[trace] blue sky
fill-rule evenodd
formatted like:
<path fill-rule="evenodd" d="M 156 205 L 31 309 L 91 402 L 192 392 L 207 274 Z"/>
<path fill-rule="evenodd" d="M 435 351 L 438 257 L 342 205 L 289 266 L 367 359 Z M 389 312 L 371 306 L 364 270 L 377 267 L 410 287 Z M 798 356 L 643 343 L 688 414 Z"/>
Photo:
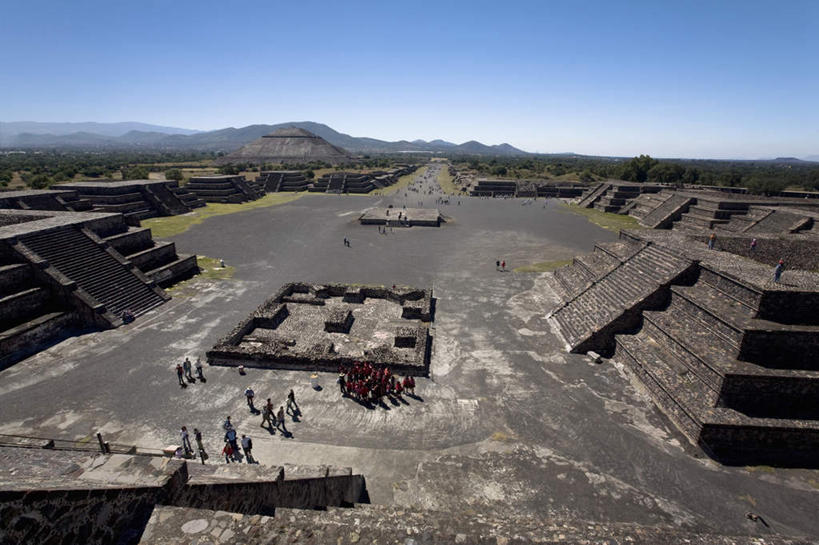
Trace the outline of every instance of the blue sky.
<path fill-rule="evenodd" d="M 694 1 L 614 2 L 493 2 L 219 1 L 0 1 L 0 121 L 137 121 L 199 129 L 306 120 L 323 122 L 342 132 L 391 140 L 444 138 L 458 143 L 473 138 L 491 144 L 506 142 L 530 151 L 620 155 L 646 153 L 660 157 L 747 158 L 819 155 L 819 2 L 698 2 Z"/>

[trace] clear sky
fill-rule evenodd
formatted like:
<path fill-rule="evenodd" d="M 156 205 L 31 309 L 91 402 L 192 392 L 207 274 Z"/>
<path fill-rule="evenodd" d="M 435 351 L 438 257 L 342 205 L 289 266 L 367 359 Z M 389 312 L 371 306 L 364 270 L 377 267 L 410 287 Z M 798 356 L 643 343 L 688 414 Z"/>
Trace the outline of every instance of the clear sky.
<path fill-rule="evenodd" d="M 532 1 L 397 2 L 241 0 L 22 1 L 0 0 L 0 121 L 137 121 L 196 129 L 308 120 L 322 122 L 348 134 L 393 140 L 442 138 L 459 143 L 472 138 L 490 144 L 508 142 L 527 151 L 671 157 L 751 158 L 819 155 L 819 1 L 734 2 L 669 0 L 640 2 Z"/>

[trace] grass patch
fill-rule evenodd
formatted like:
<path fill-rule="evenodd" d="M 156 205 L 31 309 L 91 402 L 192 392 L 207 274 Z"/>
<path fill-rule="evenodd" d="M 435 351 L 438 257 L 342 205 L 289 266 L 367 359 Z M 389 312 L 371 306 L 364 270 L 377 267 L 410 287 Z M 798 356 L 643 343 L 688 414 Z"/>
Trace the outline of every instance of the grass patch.
<path fill-rule="evenodd" d="M 236 271 L 235 267 L 229 265 L 222 267 L 219 259 L 199 255 L 197 258 L 197 262 L 200 272 L 191 278 L 178 283 L 166 290 L 170 294 L 174 297 L 185 297 L 194 295 L 198 292 L 197 286 L 204 282 L 213 282 L 231 279 Z"/>
<path fill-rule="evenodd" d="M 305 193 L 270 193 L 259 199 L 244 203 L 209 203 L 204 207 L 196 209 L 190 213 L 181 215 L 148 219 L 141 222 L 142 227 L 150 227 L 153 237 L 158 238 L 165 238 L 183 233 L 193 226 L 201 223 L 211 217 L 235 213 L 255 209 L 279 205 L 291 202 L 301 197 Z"/>
<path fill-rule="evenodd" d="M 427 171 L 428 166 L 423 166 L 415 171 L 406 175 L 400 177 L 396 183 L 388 187 L 372 191 L 369 195 L 382 196 L 391 195 L 406 187 L 418 176 L 420 176 Z"/>
<path fill-rule="evenodd" d="M 572 263 L 571 259 L 567 260 L 561 260 L 541 262 L 514 268 L 513 272 L 523 273 L 546 272 L 552 271 Z"/>
<path fill-rule="evenodd" d="M 572 204 L 561 204 L 562 209 L 569 212 L 584 216 L 588 221 L 605 229 L 616 231 L 627 229 L 642 229 L 643 227 L 638 223 L 637 219 L 631 216 L 604 212 L 594 208 L 585 208 Z"/>

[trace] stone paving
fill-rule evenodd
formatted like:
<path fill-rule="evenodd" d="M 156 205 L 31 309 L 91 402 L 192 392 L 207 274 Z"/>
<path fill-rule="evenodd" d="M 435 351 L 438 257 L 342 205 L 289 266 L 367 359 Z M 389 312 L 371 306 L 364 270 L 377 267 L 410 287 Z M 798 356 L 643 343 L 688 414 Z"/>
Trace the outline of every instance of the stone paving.
<path fill-rule="evenodd" d="M 434 206 L 438 195 L 432 178 L 422 178 L 404 194 L 387 198 L 310 195 L 285 205 L 212 218 L 172 240 L 198 253 L 220 258 L 238 270 L 232 279 L 213 282 L 199 279 L 179 290 L 172 301 L 121 328 L 70 339 L 0 373 L 0 432 L 92 440 L 98 430 L 111 442 L 160 448 L 178 441 L 178 426 L 199 427 L 212 456 L 221 448 L 221 421 L 229 414 L 240 431 L 254 437 L 254 455 L 264 464 L 325 464 L 350 467 L 366 477 L 371 501 L 397 508 L 511 516 L 558 517 L 750 536 L 818 536 L 819 471 L 722 466 L 698 454 L 618 364 L 593 364 L 584 356 L 565 353 L 544 318 L 559 300 L 540 275 L 495 271 L 495 260 L 505 259 L 509 268 L 529 263 L 566 259 L 592 250 L 596 242 L 613 242 L 617 236 L 558 210 L 555 202 L 462 198 L 462 205 L 442 206 L 441 213 L 457 218 L 442 229 L 404 229 L 382 236 L 376 226 L 361 226 L 357 220 L 369 207 Z M 372 410 L 340 397 L 330 374 L 320 374 L 321 390 L 312 389 L 307 372 L 251 369 L 243 377 L 233 368 L 205 367 L 206 380 L 180 388 L 172 368 L 186 356 L 199 356 L 258 306 L 260 296 L 292 281 L 432 286 L 437 300 L 430 379 L 417 379 L 419 400 Z M 247 409 L 242 391 L 248 387 L 282 405 L 291 387 L 302 410 L 297 420 L 288 417 L 289 436 L 271 435 Z M 763 515 L 769 527 L 747 519 L 749 510 Z"/>

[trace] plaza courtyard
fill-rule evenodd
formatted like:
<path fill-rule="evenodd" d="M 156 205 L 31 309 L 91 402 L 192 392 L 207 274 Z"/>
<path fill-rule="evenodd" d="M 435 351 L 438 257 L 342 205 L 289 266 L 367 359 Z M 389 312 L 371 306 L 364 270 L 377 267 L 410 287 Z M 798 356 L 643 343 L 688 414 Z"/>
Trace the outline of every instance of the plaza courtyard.
<path fill-rule="evenodd" d="M 512 270 L 533 263 L 563 261 L 618 237 L 565 210 L 557 200 L 453 198 L 441 206 L 431 177 L 404 196 L 404 189 L 389 197 L 306 195 L 286 204 L 213 217 L 170 239 L 181 250 L 220 259 L 235 272 L 228 278 L 196 278 L 171 290 L 172 300 L 120 328 L 70 338 L 0 373 L 0 433 L 94 441 L 100 431 L 108 442 L 159 449 L 179 442 L 179 426 L 201 429 L 212 463 L 221 463 L 222 422 L 229 414 L 240 433 L 253 437 L 255 458 L 262 464 L 326 464 L 349 467 L 365 477 L 371 503 L 458 513 L 509 515 L 667 526 L 713 533 L 804 536 L 819 535 L 819 523 L 815 516 L 819 473 L 814 470 L 721 466 L 690 445 L 620 365 L 608 360 L 596 364 L 586 356 L 566 353 L 544 318 L 559 300 L 539 274 Z M 180 388 L 173 368 L 189 356 L 193 362 L 273 293 L 288 282 L 406 285 L 433 289 L 436 304 L 429 378 L 417 378 L 417 399 L 405 396 L 405 402 L 370 409 L 340 395 L 332 373 L 319 373 L 320 390 L 310 386 L 310 372 L 249 369 L 244 377 L 233 367 L 205 366 L 206 381 Z M 439 209 L 446 221 L 439 227 L 396 228 L 382 235 L 380 225 L 359 225 L 358 217 L 371 208 L 420 206 Z M 259 407 L 268 396 L 278 408 L 292 387 L 302 412 L 298 419 L 286 418 L 290 437 L 260 427 L 261 416 L 250 414 L 242 392 L 249 386 L 255 390 Z M 749 511 L 763 516 L 767 526 L 747 519 Z M 506 272 L 496 271 L 495 260 L 505 260 Z"/>

